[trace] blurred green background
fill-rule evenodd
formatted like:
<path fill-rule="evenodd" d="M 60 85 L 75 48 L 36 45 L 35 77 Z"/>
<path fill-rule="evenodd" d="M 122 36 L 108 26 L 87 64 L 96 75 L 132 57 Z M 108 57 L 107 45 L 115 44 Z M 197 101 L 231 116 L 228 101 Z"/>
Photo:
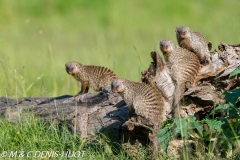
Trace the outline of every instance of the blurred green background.
<path fill-rule="evenodd" d="M 111 68 L 120 77 L 136 81 L 140 81 L 140 74 L 141 70 L 146 69 L 151 61 L 149 54 L 152 50 L 159 50 L 158 45 L 159 41 L 163 39 L 168 39 L 173 40 L 176 44 L 175 31 L 175 27 L 180 26 L 189 26 L 191 30 L 201 32 L 207 40 L 213 43 L 214 50 L 220 42 L 235 44 L 240 42 L 239 30 L 240 28 L 240 4 L 239 0 L 201 0 L 197 1 L 177 0 L 169 0 L 165 1 L 157 0 L 148 1 L 144 0 L 123 0 L 119 1 L 103 0 L 73 0 L 69 1 L 63 0 L 0 0 L 0 96 L 20 97 L 25 96 L 57 96 L 65 94 L 76 94 L 80 89 L 80 85 L 70 76 L 66 74 L 64 63 L 71 61 L 78 61 L 84 64 L 102 65 Z"/>

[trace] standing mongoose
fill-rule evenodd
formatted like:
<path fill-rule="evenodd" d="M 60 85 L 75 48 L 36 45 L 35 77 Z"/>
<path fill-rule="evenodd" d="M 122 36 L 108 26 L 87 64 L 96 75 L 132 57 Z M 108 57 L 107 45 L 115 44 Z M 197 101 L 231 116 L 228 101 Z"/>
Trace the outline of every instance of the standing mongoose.
<path fill-rule="evenodd" d="M 152 57 L 153 62 L 151 62 L 148 69 L 141 72 L 142 76 L 141 81 L 142 79 L 142 83 L 145 83 L 150 85 L 153 87 L 154 87 L 162 93 L 165 99 L 164 104 L 164 109 L 165 117 L 170 118 L 172 118 L 172 106 L 174 99 L 175 85 L 172 79 L 172 77 L 169 68 L 164 64 L 163 59 L 157 51 L 153 51 L 150 53 L 151 59 Z"/>
<path fill-rule="evenodd" d="M 171 41 L 167 40 L 163 40 L 161 41 L 160 42 L 160 49 L 162 52 L 167 63 L 167 65 L 170 70 L 172 77 L 176 84 L 173 108 L 173 115 L 175 118 L 180 116 L 179 113 L 179 107 L 177 107 L 177 105 L 183 96 L 184 92 L 186 88 L 186 85 L 190 83 L 190 84 L 195 85 L 195 78 L 197 75 L 200 69 L 200 62 L 196 54 L 193 53 L 186 49 L 179 47 L 178 47 Z"/>
<path fill-rule="evenodd" d="M 204 64 L 209 63 L 210 63 L 210 57 L 209 48 L 211 51 L 211 46 L 208 44 L 207 43 L 204 37 L 204 36 L 197 32 L 194 32 L 189 29 L 189 27 L 177 27 L 176 30 L 176 36 L 179 46 L 193 52 L 197 55 L 200 60 L 200 62 Z"/>
<path fill-rule="evenodd" d="M 75 95 L 76 96 L 85 93 L 87 93 L 89 89 L 89 87 L 93 88 L 96 91 L 100 91 L 104 89 L 104 87 L 109 86 L 110 86 L 112 80 L 118 77 L 116 75 L 114 72 L 107 68 L 101 66 L 85 65 L 82 64 L 74 61 L 73 61 L 65 64 L 65 68 L 67 73 L 72 75 L 75 79 L 81 83 L 81 88 L 80 92 Z"/>
<path fill-rule="evenodd" d="M 155 78 L 155 83 L 154 83 L 158 90 L 162 92 L 165 99 L 165 113 L 166 117 L 170 118 L 171 117 L 170 113 L 172 110 L 172 106 L 174 99 L 175 86 L 169 69 L 164 63 L 162 58 L 157 51 L 154 51 L 150 53 L 153 60 L 154 65 L 156 69 L 154 70 L 156 71 Z"/>
<path fill-rule="evenodd" d="M 159 130 L 163 120 L 164 104 L 164 98 L 161 92 L 149 85 L 144 83 L 130 81 L 125 79 L 120 78 L 118 79 L 114 79 L 111 84 L 111 88 L 112 92 L 117 93 L 119 93 L 128 106 L 129 110 L 133 113 L 134 112 L 139 116 L 141 116 L 149 120 L 153 125 L 153 153 L 156 154 L 157 150 L 157 140 L 156 135 L 158 131 Z"/>

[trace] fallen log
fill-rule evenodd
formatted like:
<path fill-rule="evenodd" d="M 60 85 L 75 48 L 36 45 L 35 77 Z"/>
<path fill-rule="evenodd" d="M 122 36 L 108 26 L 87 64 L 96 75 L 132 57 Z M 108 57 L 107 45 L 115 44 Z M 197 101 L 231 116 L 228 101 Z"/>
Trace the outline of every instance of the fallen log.
<path fill-rule="evenodd" d="M 42 120 L 47 121 L 51 121 L 58 124 L 65 122 L 68 128 L 73 132 L 85 138 L 91 138 L 93 133 L 107 131 L 111 133 L 112 138 L 116 140 L 119 135 L 119 129 L 122 125 L 128 118 L 128 109 L 125 103 L 118 94 L 105 92 L 98 92 L 94 93 L 90 93 L 82 95 L 80 101 L 77 101 L 71 96 L 66 95 L 52 98 L 50 97 L 45 97 L 25 98 L 15 99 L 4 97 L 0 97 L 0 111 L 1 115 L 11 122 L 15 122 L 29 113 L 33 113 L 34 116 L 38 117 Z"/>

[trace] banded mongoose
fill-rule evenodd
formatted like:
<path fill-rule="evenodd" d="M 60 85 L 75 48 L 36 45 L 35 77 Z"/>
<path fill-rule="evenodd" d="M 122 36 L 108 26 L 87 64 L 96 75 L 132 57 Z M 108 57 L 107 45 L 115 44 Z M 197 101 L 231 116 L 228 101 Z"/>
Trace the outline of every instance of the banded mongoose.
<path fill-rule="evenodd" d="M 80 92 L 75 95 L 76 96 L 85 93 L 87 93 L 89 89 L 89 87 L 93 88 L 96 91 L 100 91 L 104 89 L 104 87 L 109 86 L 110 86 L 112 80 L 118 77 L 116 75 L 114 72 L 107 68 L 106 67 L 89 65 L 84 65 L 78 62 L 73 61 L 65 64 L 65 68 L 67 73 L 71 75 L 78 81 L 81 83 L 81 88 Z"/>
<path fill-rule="evenodd" d="M 169 68 L 164 64 L 163 59 L 157 51 L 153 51 L 150 53 L 151 59 L 152 57 L 153 62 L 151 62 L 148 69 L 141 72 L 142 76 L 141 81 L 142 79 L 142 83 L 145 83 L 150 85 L 153 87 L 154 87 L 162 93 L 165 99 L 164 104 L 165 107 L 164 108 L 165 117 L 170 118 L 172 118 L 172 106 L 174 98 L 175 86 L 175 85 L 172 79 Z"/>
<path fill-rule="evenodd" d="M 162 92 L 164 97 L 165 97 L 165 105 L 164 105 L 166 115 L 167 117 L 171 116 L 169 115 L 172 110 L 172 103 L 173 105 L 175 87 L 169 68 L 164 64 L 163 59 L 159 54 L 157 51 L 154 51 L 150 53 L 153 60 L 155 64 L 156 69 L 155 80 L 155 84 L 158 89 L 158 90 Z"/>
<path fill-rule="evenodd" d="M 177 27 L 176 30 L 176 36 L 179 46 L 193 52 L 197 55 L 200 60 L 201 63 L 203 64 L 210 63 L 210 57 L 209 48 L 211 51 L 211 45 L 207 43 L 203 35 L 197 32 L 195 32 L 191 31 L 189 27 Z"/>
<path fill-rule="evenodd" d="M 195 79 L 200 69 L 200 62 L 196 54 L 193 53 L 186 49 L 179 47 L 178 47 L 171 41 L 167 40 L 163 40 L 161 41 L 160 42 L 160 49 L 162 52 L 167 63 L 167 65 L 170 70 L 172 77 L 176 84 L 173 108 L 173 115 L 175 118 L 179 117 L 179 109 L 177 105 L 183 96 L 187 84 L 195 85 L 196 84 Z"/>
<path fill-rule="evenodd" d="M 143 83 L 130 81 L 125 79 L 120 78 L 118 79 L 114 79 L 111 84 L 111 88 L 112 92 L 117 93 L 119 93 L 128 106 L 130 113 L 136 112 L 135 113 L 139 116 L 141 116 L 149 120 L 153 125 L 153 138 L 154 136 L 153 145 L 153 149 L 154 155 L 157 151 L 157 138 L 155 137 L 161 125 L 163 120 L 164 105 L 164 98 L 162 94 L 158 90 L 147 84 Z"/>

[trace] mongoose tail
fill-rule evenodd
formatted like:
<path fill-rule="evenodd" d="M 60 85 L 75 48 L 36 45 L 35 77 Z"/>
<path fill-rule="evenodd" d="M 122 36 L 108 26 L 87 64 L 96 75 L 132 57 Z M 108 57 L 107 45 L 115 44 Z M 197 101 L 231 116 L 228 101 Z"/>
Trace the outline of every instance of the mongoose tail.
<path fill-rule="evenodd" d="M 179 104 L 180 101 L 183 97 L 183 95 L 185 91 L 186 87 L 185 83 L 182 82 L 182 83 L 177 84 L 175 90 L 174 102 L 173 107 L 173 117 L 175 118 L 179 118 L 181 117 L 180 113 L 181 115 L 181 108 Z"/>

